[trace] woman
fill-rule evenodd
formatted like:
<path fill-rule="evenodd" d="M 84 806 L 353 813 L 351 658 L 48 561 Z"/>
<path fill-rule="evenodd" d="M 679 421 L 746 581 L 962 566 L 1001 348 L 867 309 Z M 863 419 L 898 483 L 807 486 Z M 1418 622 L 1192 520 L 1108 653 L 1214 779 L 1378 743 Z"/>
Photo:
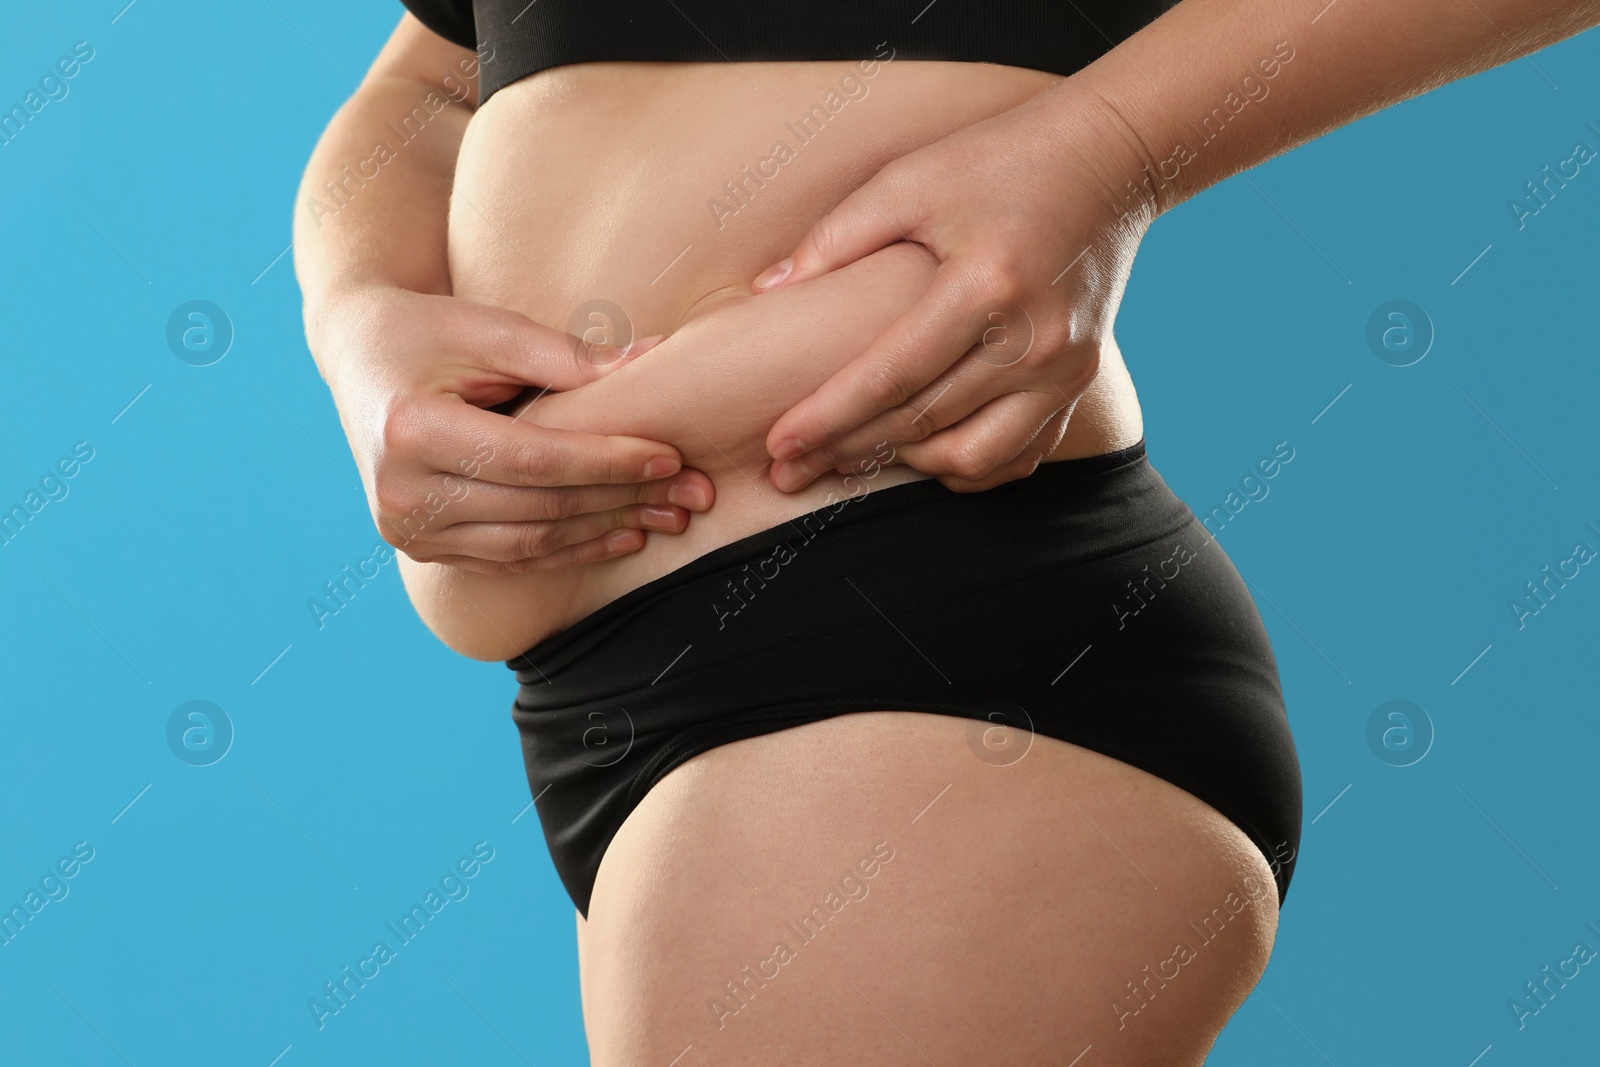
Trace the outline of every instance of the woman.
<path fill-rule="evenodd" d="M 819 6 L 716 11 L 710 4 L 410 3 L 411 11 L 322 139 L 308 167 L 295 239 L 310 345 L 335 396 L 381 531 L 398 548 L 411 601 L 439 638 L 465 656 L 509 661 L 522 686 L 514 709 L 542 826 L 577 916 L 585 1024 L 594 1063 L 896 1062 L 1197 1064 L 1264 970 L 1298 849 L 1299 769 L 1261 619 L 1224 553 L 1147 464 L 1137 400 L 1111 331 L 1135 247 L 1154 216 L 1221 178 L 1375 109 L 1600 22 L 1596 4 L 1483 0 L 1448 13 L 1417 1 L 1186 0 L 1180 4 Z"/>

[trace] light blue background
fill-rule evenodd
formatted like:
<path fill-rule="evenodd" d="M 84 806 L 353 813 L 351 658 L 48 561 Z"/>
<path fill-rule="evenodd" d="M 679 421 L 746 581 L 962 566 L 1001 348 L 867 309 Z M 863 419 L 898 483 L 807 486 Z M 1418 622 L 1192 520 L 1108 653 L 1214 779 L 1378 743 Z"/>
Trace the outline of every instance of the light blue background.
<path fill-rule="evenodd" d="M 81 439 L 95 456 L 0 555 L 4 672 L 0 904 L 11 905 L 81 839 L 96 855 L 0 954 L 0 1061 L 27 1064 L 583 1063 L 571 907 L 547 860 L 509 713 L 510 672 L 459 658 L 434 641 L 410 610 L 392 564 L 319 632 L 305 602 L 377 542 L 335 412 L 305 347 L 288 246 L 294 189 L 311 146 L 399 17 L 396 4 L 281 0 L 215 5 L 98 0 L 10 11 L 0 45 L 0 102 L 9 108 L 79 39 L 96 55 L 1 154 L 4 375 L 0 502 L 7 509 Z M 1588 966 L 1519 1033 L 1507 1001 L 1582 940 L 1600 948 L 1600 868 L 1595 841 L 1600 568 L 1586 568 L 1519 632 L 1507 602 L 1600 522 L 1595 304 L 1600 168 L 1591 164 L 1520 232 L 1506 202 L 1581 139 L 1599 149 L 1600 37 L 1592 33 L 1359 122 L 1205 193 L 1154 226 L 1136 268 L 1117 332 L 1145 401 L 1152 461 L 1195 510 L 1210 509 L 1280 440 L 1296 455 L 1221 535 L 1271 629 L 1304 766 L 1307 828 L 1272 967 L 1215 1048 L 1213 1064 L 1532 1064 L 1592 1062 L 1600 1032 L 1600 970 Z M 469 888 L 319 1033 L 305 1004 L 479 840 L 496 850 Z M 226 359 L 197 368 L 174 358 L 163 337 L 172 309 L 197 297 L 225 307 L 238 335 Z M 1438 335 L 1425 360 L 1401 369 L 1379 361 L 1364 340 L 1369 313 L 1394 297 L 1426 308 Z M 226 758 L 203 769 L 176 760 L 164 737 L 172 710 L 194 698 L 222 705 L 237 731 Z M 1391 698 L 1425 708 L 1437 735 L 1421 763 L 1393 768 L 1367 746 L 1368 716 Z"/>

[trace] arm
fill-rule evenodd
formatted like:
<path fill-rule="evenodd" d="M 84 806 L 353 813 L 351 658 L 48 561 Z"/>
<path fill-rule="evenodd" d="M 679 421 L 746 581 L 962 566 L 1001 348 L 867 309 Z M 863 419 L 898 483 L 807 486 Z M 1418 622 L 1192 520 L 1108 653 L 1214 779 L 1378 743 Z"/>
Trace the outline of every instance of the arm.
<path fill-rule="evenodd" d="M 361 288 L 399 287 L 420 294 L 449 295 L 451 290 L 446 251 L 446 229 L 451 179 L 463 135 L 477 105 L 477 55 L 440 39 L 407 14 L 373 63 L 358 89 L 333 117 L 311 155 L 298 192 L 294 222 L 295 268 L 305 295 L 307 328 L 317 325 L 330 304 Z M 423 106 L 430 93 L 451 105 L 428 117 L 426 133 L 401 148 L 405 156 L 374 166 L 366 165 L 377 142 L 397 139 L 387 126 Z M 325 377 L 340 364 L 313 353 Z"/>
<path fill-rule="evenodd" d="M 791 256 L 757 277 L 757 291 L 816 277 L 897 240 L 918 240 L 941 260 L 940 276 L 916 305 L 889 325 L 860 356 L 776 422 L 767 439 L 774 485 L 786 492 L 869 452 L 877 440 L 895 442 L 902 460 L 958 490 L 981 489 L 1029 474 L 1100 365 L 1139 241 L 1155 216 L 1215 182 L 1384 106 L 1522 55 L 1600 22 L 1598 0 L 1185 0 L 1085 69 L 1006 113 L 965 128 L 888 164 L 812 228 Z M 1034 346 L 1017 363 L 999 368 L 972 357 L 982 335 L 983 309 L 996 307 L 1026 315 L 1033 325 Z"/>
<path fill-rule="evenodd" d="M 1153 177 L 1145 198 L 1153 215 L 1163 213 L 1209 186 L 1344 125 L 1445 84 L 1517 59 L 1600 23 L 1600 4 L 1592 0 L 1461 0 L 1447 4 L 1420 0 L 1323 0 L 1187 0 L 1069 81 L 1071 92 L 1058 100 L 1057 116 L 1066 120 L 1078 96 L 1089 95 L 1103 106 L 1112 122 L 1099 136 L 1118 136 L 1139 162 L 1138 173 L 1115 175 L 1145 190 L 1145 166 Z M 1193 157 L 1180 165 L 1174 155 Z"/>
<path fill-rule="evenodd" d="M 308 343 L 335 400 L 381 536 L 416 559 L 443 560 L 493 574 L 613 557 L 642 548 L 645 528 L 680 533 L 692 511 L 711 504 L 712 483 L 699 472 L 683 471 L 676 448 L 644 439 L 551 431 L 487 410 L 534 386 L 564 390 L 597 380 L 625 361 L 622 353 L 581 349 L 571 337 L 513 312 L 451 297 L 446 224 L 456 157 L 477 99 L 477 55 L 435 36 L 407 14 L 359 87 L 330 123 L 307 165 L 294 220 L 295 267 L 302 287 Z"/>

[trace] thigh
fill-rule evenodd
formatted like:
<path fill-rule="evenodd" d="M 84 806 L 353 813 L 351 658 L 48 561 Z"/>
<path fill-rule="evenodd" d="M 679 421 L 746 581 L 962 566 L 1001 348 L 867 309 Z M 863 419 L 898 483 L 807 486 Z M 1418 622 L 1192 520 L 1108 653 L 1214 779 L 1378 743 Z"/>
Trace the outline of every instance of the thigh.
<path fill-rule="evenodd" d="M 849 714 L 721 746 L 676 767 L 646 796 L 608 847 L 578 937 L 586 1026 L 595 1067 L 857 1063 L 866 1065 L 1071 1063 L 1088 1048 L 1083 1064 L 1195 1066 L 1265 969 L 1277 924 L 1277 899 L 1269 864 L 1241 830 L 1203 802 L 1163 780 L 1082 747 L 1041 736 L 1008 738 L 1015 755 L 996 760 L 983 723 L 947 715 L 887 711 Z"/>

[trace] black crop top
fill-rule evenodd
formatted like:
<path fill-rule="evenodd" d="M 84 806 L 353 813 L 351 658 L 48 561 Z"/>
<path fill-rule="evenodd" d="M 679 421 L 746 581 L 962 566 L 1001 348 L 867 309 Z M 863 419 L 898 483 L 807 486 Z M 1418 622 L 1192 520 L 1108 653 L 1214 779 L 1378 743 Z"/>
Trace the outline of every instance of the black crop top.
<path fill-rule="evenodd" d="M 483 0 L 402 0 L 423 24 L 448 40 L 481 53 L 480 103 L 508 84 L 548 68 L 575 63 L 619 60 L 681 62 L 885 59 L 890 58 L 988 62 L 1069 75 L 1093 61 L 1178 2 L 1174 0 L 882 0 Z"/>

